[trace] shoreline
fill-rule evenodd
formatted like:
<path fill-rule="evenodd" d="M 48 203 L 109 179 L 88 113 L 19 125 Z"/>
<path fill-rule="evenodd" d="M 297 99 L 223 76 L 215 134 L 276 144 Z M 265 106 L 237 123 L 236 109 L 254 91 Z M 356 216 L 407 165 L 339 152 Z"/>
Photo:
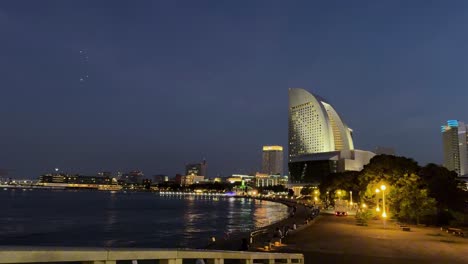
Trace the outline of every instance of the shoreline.
<path fill-rule="evenodd" d="M 282 229 L 288 225 L 291 229 L 294 223 L 297 227 L 297 229 L 288 231 L 292 234 L 297 233 L 314 222 L 313 220 L 306 222 L 306 220 L 310 218 L 311 210 L 305 205 L 294 200 L 286 199 L 274 199 L 246 196 L 236 196 L 236 198 L 250 198 L 265 201 L 280 203 L 287 206 L 288 216 L 280 220 L 265 226 L 246 232 L 235 233 L 227 239 L 217 239 L 214 243 L 210 243 L 202 249 L 228 250 L 232 250 L 236 251 L 240 250 L 242 239 L 246 238 L 249 242 L 249 251 L 261 251 L 262 244 L 269 244 L 276 228 Z M 289 213 L 292 207 L 296 206 L 297 210 L 293 217 Z M 250 235 L 254 232 L 258 232 L 259 234 L 253 237 Z"/>

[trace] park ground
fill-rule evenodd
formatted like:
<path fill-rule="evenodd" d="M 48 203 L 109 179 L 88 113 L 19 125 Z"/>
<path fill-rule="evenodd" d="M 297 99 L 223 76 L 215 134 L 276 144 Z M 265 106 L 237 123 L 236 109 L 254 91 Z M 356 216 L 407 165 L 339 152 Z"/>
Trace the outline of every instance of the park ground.
<path fill-rule="evenodd" d="M 384 227 L 383 220 L 376 220 L 370 221 L 368 226 L 357 226 L 354 216 L 339 217 L 332 215 L 320 215 L 313 224 L 304 229 L 285 238 L 282 246 L 274 248 L 279 252 L 288 252 L 303 253 L 305 257 L 305 263 L 464 263 L 468 263 L 468 239 L 449 234 L 437 228 L 412 226 L 410 232 L 400 230 L 398 225 L 394 222 L 387 221 Z"/>

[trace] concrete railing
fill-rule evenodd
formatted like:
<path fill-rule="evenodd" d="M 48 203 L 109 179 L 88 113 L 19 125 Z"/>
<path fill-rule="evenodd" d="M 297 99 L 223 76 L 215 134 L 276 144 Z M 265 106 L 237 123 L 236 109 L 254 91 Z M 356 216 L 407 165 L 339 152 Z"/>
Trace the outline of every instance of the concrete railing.
<path fill-rule="evenodd" d="M 284 264 L 304 264 L 304 258 L 302 254 L 292 253 L 265 253 L 259 252 L 237 251 L 199 250 L 167 249 L 116 249 L 94 248 L 84 248 L 28 247 L 0 247 L 0 264 L 13 263 L 44 263 L 49 262 L 54 263 L 79 262 L 85 264 L 110 264 L 129 263 L 135 264 L 139 261 L 157 260 L 159 264 L 177 264 L 194 263 L 198 259 L 203 259 L 206 264 L 220 264 L 229 263 L 252 264 L 256 263 L 269 264 L 281 263 Z"/>

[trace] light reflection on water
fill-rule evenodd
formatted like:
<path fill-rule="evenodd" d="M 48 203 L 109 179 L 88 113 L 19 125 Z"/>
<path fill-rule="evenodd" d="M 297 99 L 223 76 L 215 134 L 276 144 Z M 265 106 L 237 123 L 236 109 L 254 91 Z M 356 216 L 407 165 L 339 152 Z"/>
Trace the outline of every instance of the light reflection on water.
<path fill-rule="evenodd" d="M 267 225 L 286 216 L 286 207 L 283 205 L 259 200 L 211 196 L 162 196 L 152 193 L 116 193 L 89 191 L 49 191 L 37 190 L 24 192 L 19 195 L 13 191 L 1 190 L 0 197 L 2 204 L 2 213 L 0 217 L 0 245 L 38 245 L 129 247 L 193 247 L 205 245 L 211 236 L 222 237 L 225 232 L 235 232 L 249 230 Z"/>

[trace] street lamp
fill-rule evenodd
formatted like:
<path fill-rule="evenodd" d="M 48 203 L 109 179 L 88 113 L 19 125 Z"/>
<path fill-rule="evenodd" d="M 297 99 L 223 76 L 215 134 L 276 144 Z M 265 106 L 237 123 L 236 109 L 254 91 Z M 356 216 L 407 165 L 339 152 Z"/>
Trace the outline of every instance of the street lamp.
<path fill-rule="evenodd" d="M 379 212 L 380 212 L 379 203 L 377 200 L 377 204 L 376 211 Z M 375 191 L 377 193 L 381 192 L 379 191 L 381 190 L 377 188 Z"/>
<path fill-rule="evenodd" d="M 352 196 L 352 191 L 350 191 L 350 205 L 352 206 L 353 205 Z"/>
<path fill-rule="evenodd" d="M 382 217 L 385 218 L 387 217 L 385 205 L 385 193 L 386 187 L 385 185 L 381 185 L 380 189 L 382 190 L 383 204 L 383 210 Z"/>

